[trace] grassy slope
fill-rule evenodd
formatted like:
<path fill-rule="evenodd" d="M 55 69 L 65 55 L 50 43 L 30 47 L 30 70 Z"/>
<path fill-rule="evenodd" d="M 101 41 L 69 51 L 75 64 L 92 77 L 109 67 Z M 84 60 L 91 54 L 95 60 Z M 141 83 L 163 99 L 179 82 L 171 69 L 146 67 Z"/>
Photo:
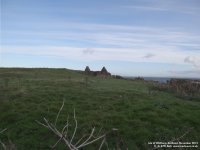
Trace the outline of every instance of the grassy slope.
<path fill-rule="evenodd" d="M 59 125 L 63 125 L 66 121 L 69 113 L 72 124 L 73 108 L 76 108 L 77 118 L 81 129 L 87 129 L 94 125 L 98 128 L 102 127 L 106 132 L 112 128 L 118 128 L 121 135 L 128 145 L 129 149 L 147 149 L 147 141 L 169 141 L 174 137 L 178 137 L 191 127 L 195 128 L 182 140 L 184 141 L 200 141 L 200 101 L 188 101 L 177 98 L 171 94 L 159 91 L 155 91 L 149 95 L 149 84 L 142 81 L 131 81 L 108 78 L 92 77 L 88 77 L 78 72 L 65 69 L 12 69 L 0 68 L 0 130 L 4 128 L 8 128 L 5 134 L 0 136 L 4 141 L 9 138 L 16 146 L 19 150 L 26 149 L 49 149 L 49 146 L 54 144 L 56 140 L 52 134 L 46 129 L 37 124 L 35 120 L 42 121 L 42 117 L 46 117 L 53 121 L 62 103 L 65 98 L 65 105 L 58 122 Z M 110 144 L 113 140 L 111 135 L 110 140 Z M 168 109 L 163 108 L 165 105 Z"/>

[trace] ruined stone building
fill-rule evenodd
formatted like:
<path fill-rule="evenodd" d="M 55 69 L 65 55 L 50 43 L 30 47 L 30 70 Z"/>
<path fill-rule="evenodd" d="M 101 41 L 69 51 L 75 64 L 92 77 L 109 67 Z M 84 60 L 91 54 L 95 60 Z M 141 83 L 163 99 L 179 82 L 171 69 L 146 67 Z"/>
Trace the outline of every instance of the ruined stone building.
<path fill-rule="evenodd" d="M 103 77 L 107 76 L 111 76 L 111 72 L 110 74 L 104 66 L 101 70 L 102 71 L 91 71 L 89 67 L 90 66 L 86 66 L 85 71 L 86 74 L 96 76 L 105 76 Z"/>

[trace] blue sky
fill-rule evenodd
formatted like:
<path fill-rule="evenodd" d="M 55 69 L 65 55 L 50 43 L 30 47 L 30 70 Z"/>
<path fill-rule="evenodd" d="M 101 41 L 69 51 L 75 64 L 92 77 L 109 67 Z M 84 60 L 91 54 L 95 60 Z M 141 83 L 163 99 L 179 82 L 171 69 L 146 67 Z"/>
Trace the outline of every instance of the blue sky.
<path fill-rule="evenodd" d="M 95 0 L 1 0 L 1 39 L 0 62 L 0 67 L 57 67 L 83 70 L 87 64 L 93 70 L 99 70 L 105 65 L 107 70 L 114 74 L 134 76 L 150 76 L 173 77 L 199 77 L 200 73 L 200 0 L 103 0 L 99 1 Z"/>

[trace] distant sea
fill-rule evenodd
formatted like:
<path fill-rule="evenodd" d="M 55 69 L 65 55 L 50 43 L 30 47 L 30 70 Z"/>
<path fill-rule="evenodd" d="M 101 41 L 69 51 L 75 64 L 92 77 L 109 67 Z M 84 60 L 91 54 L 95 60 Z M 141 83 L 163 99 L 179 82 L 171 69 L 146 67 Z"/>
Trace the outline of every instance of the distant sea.
<path fill-rule="evenodd" d="M 158 81 L 160 83 L 168 83 L 166 82 L 172 79 L 180 79 L 195 80 L 200 80 L 200 78 L 184 78 L 170 77 L 141 77 L 145 79 L 143 80 L 150 81 Z M 127 76 L 124 78 L 133 79 L 138 77 L 127 77 Z"/>
<path fill-rule="evenodd" d="M 161 83 L 167 83 L 167 81 L 168 81 L 172 78 L 162 77 L 144 77 L 143 76 L 144 80 L 151 81 L 157 81 Z"/>

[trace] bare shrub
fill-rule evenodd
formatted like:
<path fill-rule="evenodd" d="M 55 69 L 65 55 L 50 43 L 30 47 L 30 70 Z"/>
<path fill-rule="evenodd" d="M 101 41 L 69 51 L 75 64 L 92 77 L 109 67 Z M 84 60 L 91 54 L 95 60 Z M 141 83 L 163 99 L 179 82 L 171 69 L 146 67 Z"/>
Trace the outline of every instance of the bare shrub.
<path fill-rule="evenodd" d="M 75 108 L 73 117 L 75 124 L 75 126 L 73 130 L 73 133 L 70 137 L 69 132 L 69 122 L 67 118 L 67 123 L 63 126 L 62 130 L 59 130 L 57 126 L 57 122 L 61 112 L 64 106 L 64 100 L 63 103 L 55 119 L 55 121 L 56 122 L 52 123 L 47 119 L 45 117 L 43 118 L 44 122 L 45 123 L 40 122 L 36 120 L 37 123 L 48 129 L 52 132 L 58 137 L 58 139 L 54 145 L 50 147 L 52 147 L 52 149 L 57 148 L 55 147 L 59 144 L 58 143 L 62 142 L 71 150 L 77 150 L 92 144 L 95 143 L 100 142 L 98 149 L 101 150 L 104 144 L 109 150 L 108 145 L 106 139 L 106 138 L 109 133 L 118 131 L 119 130 L 114 128 L 110 131 L 102 134 L 97 134 L 97 136 L 95 136 L 95 127 L 92 128 L 90 133 L 89 134 L 85 134 L 80 138 L 75 137 L 77 134 L 78 122 L 76 118 Z M 119 143 L 115 144 L 118 145 L 119 145 Z"/>

